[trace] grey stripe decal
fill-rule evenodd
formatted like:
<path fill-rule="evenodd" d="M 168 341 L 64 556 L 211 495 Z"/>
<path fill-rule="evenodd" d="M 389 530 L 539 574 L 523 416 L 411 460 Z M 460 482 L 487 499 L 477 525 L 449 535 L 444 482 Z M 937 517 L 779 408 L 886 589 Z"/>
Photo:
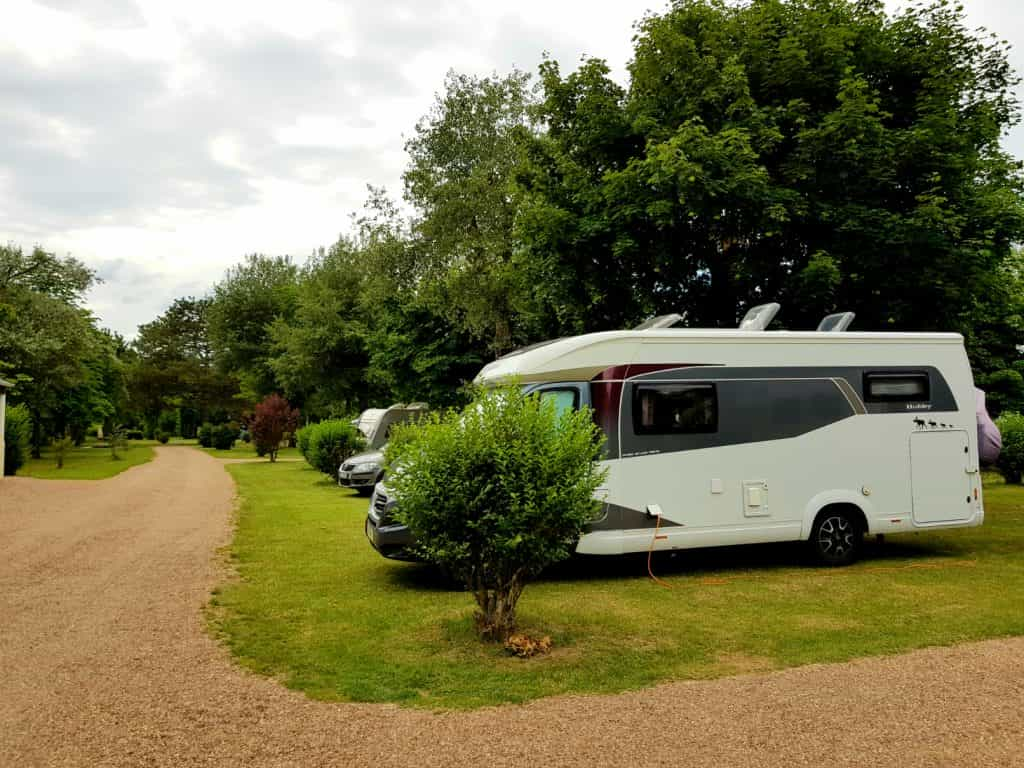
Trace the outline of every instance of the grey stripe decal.
<path fill-rule="evenodd" d="M 611 503 L 605 503 L 602 510 L 603 516 L 587 525 L 587 532 L 610 530 L 645 529 L 654 529 L 657 525 L 657 518 L 650 517 L 643 511 Z M 660 528 L 680 527 L 679 524 L 663 518 L 660 524 Z"/>
<path fill-rule="evenodd" d="M 847 399 L 855 414 L 862 415 L 867 413 L 865 405 L 860 396 L 852 387 L 846 378 L 832 378 L 833 383 L 837 386 Z"/>

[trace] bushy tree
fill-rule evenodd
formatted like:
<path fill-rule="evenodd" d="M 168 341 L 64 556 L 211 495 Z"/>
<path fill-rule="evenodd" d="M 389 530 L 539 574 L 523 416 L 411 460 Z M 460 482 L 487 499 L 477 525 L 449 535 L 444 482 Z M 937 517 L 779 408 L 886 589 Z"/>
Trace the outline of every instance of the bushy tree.
<path fill-rule="evenodd" d="M 4 461 L 4 475 L 13 475 L 23 466 L 29 455 L 31 435 L 31 419 L 27 407 L 23 405 L 16 405 L 7 407 L 4 431 L 5 450 Z"/>
<path fill-rule="evenodd" d="M 214 286 L 212 299 L 206 314 L 211 345 L 221 371 L 235 375 L 241 382 L 245 395 L 250 398 L 263 397 L 278 387 L 271 364 L 270 326 L 278 319 L 291 320 L 297 305 L 298 269 L 289 257 L 274 257 L 252 254 L 242 263 L 228 270 L 223 280 Z"/>
<path fill-rule="evenodd" d="M 347 411 L 366 408 L 368 393 L 367 382 L 366 317 L 360 310 L 360 296 L 366 279 L 367 267 L 356 244 L 343 237 L 326 252 L 315 254 L 299 273 L 294 314 L 290 317 L 277 317 L 268 329 L 272 352 L 268 362 L 276 381 L 290 401 L 301 405 L 306 414 L 327 412 L 332 408 Z"/>
<path fill-rule="evenodd" d="M 515 175 L 522 139 L 531 129 L 529 75 L 515 70 L 508 75 L 479 78 L 450 72 L 429 114 L 417 123 L 413 136 L 405 143 L 410 162 L 403 176 L 406 198 L 417 210 L 416 231 L 423 244 L 419 266 L 430 282 L 443 285 L 448 299 L 446 306 L 456 310 L 452 323 L 486 339 L 494 353 L 506 352 L 515 345 L 517 292 L 513 264 L 514 241 L 512 231 L 517 209 Z"/>
<path fill-rule="evenodd" d="M 944 0 L 887 14 L 881 2 L 778 0 L 726 3 L 715 0 L 680 0 L 664 14 L 647 16 L 639 26 L 627 89 L 615 85 L 602 61 L 590 60 L 565 78 L 551 62 L 542 67 L 543 97 L 539 115 L 549 129 L 536 139 L 521 177 L 526 189 L 517 231 L 525 264 L 552 316 L 589 330 L 626 325 L 648 314 L 686 309 L 691 325 L 733 326 L 748 304 L 770 299 L 783 301 L 788 327 L 813 327 L 824 313 L 837 309 L 855 310 L 859 329 L 958 329 L 1023 228 L 1020 166 L 1000 148 L 1000 134 L 1017 121 L 1016 78 L 1009 65 L 1005 45 L 965 26 L 962 7 Z"/>
<path fill-rule="evenodd" d="M 96 281 L 95 273 L 74 259 L 57 257 L 38 248 L 28 254 L 16 246 L 0 246 L 0 374 L 14 381 L 11 402 L 26 404 L 32 421 L 32 454 L 37 457 L 51 437 L 62 437 L 69 431 L 81 440 L 90 422 L 103 419 L 116 409 L 123 387 L 114 336 L 98 330 L 95 318 L 82 305 L 84 294 Z"/>
<path fill-rule="evenodd" d="M 473 593 L 478 609 L 475 620 L 481 637 L 503 641 L 516 627 L 516 604 L 527 582 L 547 566 L 569 556 L 584 527 L 599 507 L 592 495 L 604 476 L 597 463 L 603 438 L 587 410 L 559 414 L 553 402 L 524 394 L 517 386 L 480 394 L 463 411 L 431 415 L 425 423 L 397 428 L 388 449 L 389 485 L 399 502 L 396 516 L 411 529 L 419 554 L 447 569 Z"/>
<path fill-rule="evenodd" d="M 1000 431 L 1002 438 L 1002 449 L 997 462 L 997 466 L 1007 482 L 1020 484 L 1024 473 L 1024 414 L 1009 412 L 999 417 L 995 422 Z"/>
<path fill-rule="evenodd" d="M 327 420 L 306 428 L 309 432 L 306 438 L 308 446 L 304 455 L 311 466 L 331 478 L 336 478 L 339 467 L 346 459 L 362 450 L 366 443 L 358 431 L 349 421 L 339 420 Z"/>
<path fill-rule="evenodd" d="M 268 396 L 257 404 L 249 428 L 255 445 L 260 455 L 268 455 L 271 461 L 275 463 L 281 443 L 287 434 L 294 433 L 297 428 L 299 417 L 299 411 L 291 407 L 287 400 L 275 393 Z"/>

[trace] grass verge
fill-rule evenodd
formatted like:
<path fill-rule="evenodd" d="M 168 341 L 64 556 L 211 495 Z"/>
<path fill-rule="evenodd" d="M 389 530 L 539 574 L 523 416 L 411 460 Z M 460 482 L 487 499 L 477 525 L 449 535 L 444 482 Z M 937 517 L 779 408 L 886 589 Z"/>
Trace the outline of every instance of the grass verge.
<path fill-rule="evenodd" d="M 73 448 L 66 453 L 63 467 L 58 470 L 52 449 L 43 450 L 40 459 L 30 459 L 17 472 L 18 476 L 32 477 L 42 479 L 97 480 L 113 477 L 131 467 L 146 463 L 152 460 L 155 441 L 130 441 L 127 446 L 118 449 L 119 459 L 112 459 L 109 448 L 90 441 L 82 446 Z"/>
<path fill-rule="evenodd" d="M 443 588 L 426 566 L 386 561 L 374 552 L 362 533 L 367 501 L 337 487 L 302 463 L 231 465 L 242 498 L 236 537 L 229 553 L 240 577 L 218 589 L 211 602 L 210 621 L 243 665 L 318 699 L 387 702 L 434 708 L 464 708 L 527 700 L 558 693 L 611 692 L 647 686 L 662 680 L 704 678 L 894 652 L 1024 633 L 1019 597 L 1024 591 L 1024 488 L 990 484 L 987 490 L 984 528 L 894 536 L 853 567 L 831 571 L 800 565 L 800 549 L 787 545 L 692 551 L 654 561 L 656 572 L 674 588 L 666 589 L 647 579 L 644 558 L 627 557 L 568 563 L 526 589 L 520 604 L 520 623 L 528 630 L 552 634 L 556 648 L 551 655 L 525 661 L 507 657 L 499 648 L 479 644 L 472 633 L 472 598 Z"/>
<path fill-rule="evenodd" d="M 229 450 L 224 450 L 212 448 L 200 448 L 206 453 L 216 458 L 229 459 L 259 459 L 254 444 L 239 441 Z M 300 459 L 301 456 L 297 448 L 284 448 L 279 450 L 278 455 L 278 459 Z M 263 458 L 269 464 L 269 458 Z M 198 445 L 194 441 L 192 445 Z"/>

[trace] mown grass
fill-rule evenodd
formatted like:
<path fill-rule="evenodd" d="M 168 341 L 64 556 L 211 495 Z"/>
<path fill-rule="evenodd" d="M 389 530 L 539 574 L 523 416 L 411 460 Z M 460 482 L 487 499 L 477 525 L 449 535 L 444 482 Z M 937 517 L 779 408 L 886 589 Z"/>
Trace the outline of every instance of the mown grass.
<path fill-rule="evenodd" d="M 556 645 L 552 655 L 525 661 L 508 657 L 498 647 L 479 644 L 473 635 L 471 596 L 443 588 L 427 566 L 386 561 L 370 548 L 363 531 L 367 500 L 337 487 L 303 464 L 231 465 L 242 498 L 236 536 L 229 553 L 238 576 L 214 593 L 210 620 L 242 664 L 318 699 L 387 702 L 434 708 L 463 708 L 525 700 L 565 692 L 610 692 L 647 686 L 662 680 L 704 678 L 818 662 L 831 662 L 992 637 L 1024 634 L 1020 595 L 1024 593 L 1024 489 L 997 484 L 988 486 L 984 528 L 894 536 L 853 567 L 827 571 L 802 564 L 800 548 L 787 545 L 692 551 L 655 560 L 655 569 L 671 590 L 650 581 L 642 556 L 570 562 L 527 588 L 519 606 L 524 629 L 551 634 Z"/>
<path fill-rule="evenodd" d="M 30 459 L 18 471 L 16 475 L 44 479 L 97 480 L 112 477 L 130 468 L 152 460 L 155 441 L 131 441 L 124 447 L 118 449 L 119 459 L 112 459 L 110 449 L 105 445 L 90 441 L 81 446 L 70 449 L 65 455 L 63 467 L 58 470 L 52 448 L 44 449 L 40 459 Z"/>
<path fill-rule="evenodd" d="M 224 450 L 212 448 L 200 448 L 206 453 L 216 458 L 231 459 L 259 459 L 254 444 L 237 441 L 231 450 Z M 281 448 L 278 453 L 278 459 L 296 459 L 301 457 L 297 448 Z M 269 458 L 263 459 L 269 463 Z M 198 443 L 194 442 L 192 443 L 198 446 Z"/>

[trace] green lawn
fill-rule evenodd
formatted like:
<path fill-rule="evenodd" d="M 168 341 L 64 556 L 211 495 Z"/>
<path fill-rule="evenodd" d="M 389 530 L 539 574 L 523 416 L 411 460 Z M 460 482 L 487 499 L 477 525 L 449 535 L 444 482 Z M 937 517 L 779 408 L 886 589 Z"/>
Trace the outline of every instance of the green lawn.
<path fill-rule="evenodd" d="M 217 458 L 232 459 L 258 459 L 255 447 L 252 443 L 246 443 L 238 440 L 232 449 L 228 450 L 220 450 L 212 448 L 200 448 L 206 453 Z M 297 459 L 301 457 L 297 448 L 284 448 L 278 451 L 278 459 Z M 195 441 L 191 441 L 193 445 L 198 445 Z M 264 460 L 269 463 L 269 458 Z"/>
<path fill-rule="evenodd" d="M 112 477 L 131 467 L 146 463 L 152 459 L 155 441 L 129 441 L 128 446 L 118 450 L 120 458 L 116 460 L 112 459 L 109 448 L 99 446 L 90 441 L 82 446 L 70 450 L 65 456 L 64 465 L 61 469 L 57 469 L 52 449 L 43 450 L 41 459 L 30 459 L 18 470 L 17 475 L 44 479 L 95 480 Z"/>
<path fill-rule="evenodd" d="M 557 644 L 552 655 L 525 661 L 508 657 L 497 647 L 478 644 L 471 629 L 472 599 L 466 594 L 445 590 L 426 566 L 385 561 L 371 549 L 362 532 L 367 500 L 339 488 L 301 463 L 231 465 L 242 499 L 237 534 L 229 555 L 240 576 L 216 591 L 211 601 L 210 620 L 242 664 L 319 699 L 393 702 L 433 708 L 466 708 L 571 692 L 610 692 L 647 686 L 661 680 L 703 678 L 912 649 L 1024 633 L 1024 488 L 988 485 L 984 528 L 891 537 L 882 547 L 871 546 L 864 561 L 847 569 L 829 570 L 801 565 L 801 550 L 789 545 L 694 551 L 655 560 L 655 569 L 674 589 L 667 589 L 647 579 L 645 559 L 632 557 L 573 562 L 527 588 L 520 604 L 520 622 L 526 630 L 550 633 Z"/>

